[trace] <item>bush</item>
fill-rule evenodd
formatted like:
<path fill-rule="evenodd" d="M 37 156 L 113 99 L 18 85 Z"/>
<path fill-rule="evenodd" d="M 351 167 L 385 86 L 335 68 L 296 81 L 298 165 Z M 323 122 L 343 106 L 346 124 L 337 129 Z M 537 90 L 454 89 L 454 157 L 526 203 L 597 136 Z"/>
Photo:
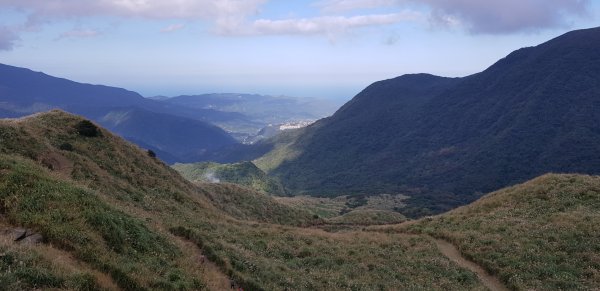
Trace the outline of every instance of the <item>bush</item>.
<path fill-rule="evenodd" d="M 73 151 L 74 148 L 73 148 L 72 144 L 68 143 L 62 143 L 59 147 L 60 150 L 69 151 Z"/>
<path fill-rule="evenodd" d="M 75 127 L 79 135 L 89 137 L 96 137 L 101 135 L 101 133 L 97 126 L 92 123 L 91 121 L 87 120 L 83 120 L 78 123 Z"/>
<path fill-rule="evenodd" d="M 156 153 L 153 151 L 149 149 L 147 151 L 147 155 L 152 158 L 156 158 Z"/>

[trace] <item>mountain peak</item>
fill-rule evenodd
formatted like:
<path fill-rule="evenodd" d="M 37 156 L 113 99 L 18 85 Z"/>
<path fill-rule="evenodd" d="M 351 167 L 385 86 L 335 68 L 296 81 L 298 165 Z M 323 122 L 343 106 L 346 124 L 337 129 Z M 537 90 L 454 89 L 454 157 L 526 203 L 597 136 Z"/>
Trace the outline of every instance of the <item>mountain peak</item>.
<path fill-rule="evenodd" d="M 568 33 L 540 45 L 515 51 L 483 72 L 462 78 L 446 78 L 423 74 L 412 74 L 374 83 L 366 88 L 331 117 L 320 121 L 304 130 L 297 140 L 287 147 L 290 157 L 277 159 L 283 162 L 270 172 L 281 178 L 285 186 L 296 192 L 334 195 L 347 194 L 403 193 L 412 196 L 404 213 L 415 215 L 442 211 L 471 201 L 481 194 L 549 172 L 574 172 L 590 174 L 600 173 L 600 154 L 594 149 L 600 140 L 600 68 L 600 27 Z"/>

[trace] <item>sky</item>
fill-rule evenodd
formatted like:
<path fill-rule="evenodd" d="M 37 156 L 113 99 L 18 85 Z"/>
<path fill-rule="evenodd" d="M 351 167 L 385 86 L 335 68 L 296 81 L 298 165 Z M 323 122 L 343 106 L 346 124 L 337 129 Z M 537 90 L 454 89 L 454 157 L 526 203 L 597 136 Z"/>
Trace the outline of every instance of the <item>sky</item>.
<path fill-rule="evenodd" d="M 430 73 L 443 76 L 458 77 L 480 72 L 517 48 L 536 45 L 571 30 L 600 26 L 600 1 L 592 0 L 308 0 L 29 0 L 0 0 L 0 63 L 22 67 L 81 82 L 121 87 L 138 92 L 145 96 L 171 96 L 219 92 L 231 92 L 341 99 L 347 101 L 371 83 L 409 73 Z"/>

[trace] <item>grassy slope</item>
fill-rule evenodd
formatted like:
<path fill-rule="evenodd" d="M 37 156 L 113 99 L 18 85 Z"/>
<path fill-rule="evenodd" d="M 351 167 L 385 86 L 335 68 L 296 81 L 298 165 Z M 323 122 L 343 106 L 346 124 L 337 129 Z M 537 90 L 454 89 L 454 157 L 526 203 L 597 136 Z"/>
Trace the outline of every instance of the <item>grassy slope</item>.
<path fill-rule="evenodd" d="M 251 162 L 243 162 L 231 164 L 221 164 L 209 162 L 202 162 L 200 163 L 182 164 L 178 163 L 172 166 L 177 171 L 185 178 L 193 182 L 201 182 L 208 183 L 216 181 L 232 183 L 241 185 L 257 191 L 260 191 L 275 195 L 286 195 L 282 185 L 275 180 L 269 177 L 260 169 Z"/>
<path fill-rule="evenodd" d="M 220 267 L 222 271 L 242 284 L 246 290 L 281 290 L 287 288 L 302 290 L 345 289 L 355 290 L 412 288 L 441 289 L 482 289 L 474 275 L 456 266 L 440 254 L 429 239 L 417 236 L 352 232 L 332 234 L 323 231 L 257 222 L 259 216 L 244 214 L 248 221 L 236 219 L 216 208 L 209 198 L 228 191 L 241 191 L 239 187 L 228 185 L 194 186 L 161 162 L 148 157 L 144 151 L 102 130 L 102 137 L 84 137 L 77 134 L 73 127 L 82 119 L 57 111 L 24 119 L 0 121 L 0 207 L 2 223 L 31 228 L 43 234 L 47 245 L 65 251 L 90 268 L 107 275 L 123 289 L 201 289 L 208 279 L 193 256 L 177 242 L 174 235 L 185 238 L 202 248 L 203 253 Z M 32 272 L 46 272 L 53 260 L 40 258 L 40 263 L 32 263 L 33 270 L 13 276 L 4 271 L 1 278 L 25 282 L 30 285 L 12 285 L 18 288 L 76 288 L 82 284 L 100 286 L 99 282 L 86 272 L 56 271 L 57 281 L 50 280 L 46 283 L 32 283 L 26 277 Z M 299 214 L 296 221 L 282 221 L 291 224 L 307 224 Z M 58 149 L 64 142 L 72 145 L 72 152 Z M 267 221 L 280 222 L 276 211 Z M 14 268 L 17 261 L 5 263 Z"/>
<path fill-rule="evenodd" d="M 262 192 L 257 192 L 240 186 L 235 184 L 225 183 L 216 184 L 212 183 L 210 184 L 200 184 L 199 193 L 203 193 L 213 204 L 218 209 L 238 220 L 251 220 L 289 225 L 305 225 L 322 222 L 309 212 L 299 207 L 290 206 L 277 202 L 273 197 L 269 196 Z"/>
<path fill-rule="evenodd" d="M 500 277 L 508 286 L 517 289 L 553 290 L 562 289 L 579 289 L 594 290 L 600 288 L 600 202 L 600 177 L 577 175 L 552 175 L 543 176 L 523 184 L 501 190 L 488 195 L 478 201 L 445 214 L 424 220 L 409 227 L 414 232 L 422 232 L 449 240 L 458 246 L 462 253 Z"/>
<path fill-rule="evenodd" d="M 408 197 L 401 195 L 395 195 L 384 194 L 373 196 L 341 196 L 333 198 L 320 198 L 308 196 L 278 197 L 275 199 L 280 203 L 294 207 L 303 209 L 321 218 L 324 218 L 326 223 L 332 224 L 359 225 L 392 224 L 399 223 L 406 221 L 406 217 L 396 211 L 398 209 L 404 206 L 404 202 Z"/>

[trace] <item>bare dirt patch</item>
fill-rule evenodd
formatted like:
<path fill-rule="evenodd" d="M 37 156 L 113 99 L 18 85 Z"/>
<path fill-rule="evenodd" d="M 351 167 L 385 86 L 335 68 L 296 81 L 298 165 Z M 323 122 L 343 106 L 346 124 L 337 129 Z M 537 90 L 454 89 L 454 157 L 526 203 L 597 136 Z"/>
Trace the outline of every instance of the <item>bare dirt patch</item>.
<path fill-rule="evenodd" d="M 63 175 L 70 176 L 71 172 L 73 169 L 73 162 L 61 154 L 57 152 L 46 152 L 38 157 L 38 160 L 46 167 L 55 172 L 57 172 Z"/>

